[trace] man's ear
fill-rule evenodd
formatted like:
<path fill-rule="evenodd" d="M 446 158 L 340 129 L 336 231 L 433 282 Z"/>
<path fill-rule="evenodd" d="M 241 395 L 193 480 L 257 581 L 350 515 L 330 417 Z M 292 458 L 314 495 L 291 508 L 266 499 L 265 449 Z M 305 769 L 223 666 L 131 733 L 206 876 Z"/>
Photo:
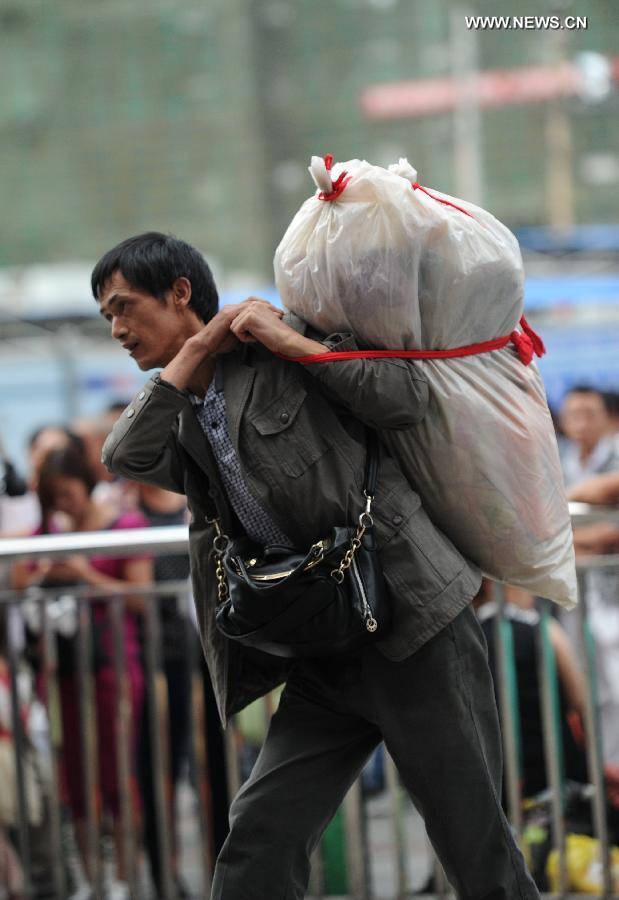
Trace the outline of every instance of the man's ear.
<path fill-rule="evenodd" d="M 175 307 L 179 312 L 187 309 L 192 296 L 192 290 L 191 283 L 188 278 L 181 276 L 176 279 L 173 283 L 170 292 Z"/>

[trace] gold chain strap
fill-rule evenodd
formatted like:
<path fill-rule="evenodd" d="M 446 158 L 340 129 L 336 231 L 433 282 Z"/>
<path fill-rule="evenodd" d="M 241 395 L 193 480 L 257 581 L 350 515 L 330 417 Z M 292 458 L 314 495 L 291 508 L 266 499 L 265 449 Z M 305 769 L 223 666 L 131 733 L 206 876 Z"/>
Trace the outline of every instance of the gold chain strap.
<path fill-rule="evenodd" d="M 343 582 L 346 570 L 351 566 L 355 555 L 361 546 L 361 541 L 367 528 L 373 526 L 373 519 L 371 515 L 371 505 L 374 498 L 363 491 L 366 498 L 366 505 L 365 509 L 360 515 L 357 529 L 355 534 L 351 540 L 350 546 L 344 555 L 338 567 L 332 570 L 330 574 L 333 579 L 339 584 Z"/>
<path fill-rule="evenodd" d="M 374 498 L 364 491 L 366 502 L 365 510 L 360 514 L 356 532 L 338 567 L 333 569 L 330 573 L 331 577 L 339 584 L 343 582 L 346 572 L 350 567 L 357 552 L 361 546 L 361 542 L 367 528 L 373 526 L 373 518 L 371 514 L 371 505 Z M 230 542 L 228 536 L 222 532 L 218 518 L 210 519 L 206 518 L 207 524 L 214 526 L 216 533 L 213 543 L 213 549 L 216 560 L 215 572 L 218 586 L 218 603 L 221 604 L 227 601 L 229 597 L 229 587 L 223 564 L 223 557 Z"/>
<path fill-rule="evenodd" d="M 216 533 L 213 543 L 213 550 L 215 554 L 216 561 L 215 572 L 218 585 L 217 589 L 218 593 L 218 605 L 222 604 L 229 598 L 229 591 L 228 584 L 223 564 L 223 556 L 229 544 L 229 539 L 227 535 L 222 532 L 218 518 L 210 519 L 206 518 L 207 523 L 214 526 Z"/>

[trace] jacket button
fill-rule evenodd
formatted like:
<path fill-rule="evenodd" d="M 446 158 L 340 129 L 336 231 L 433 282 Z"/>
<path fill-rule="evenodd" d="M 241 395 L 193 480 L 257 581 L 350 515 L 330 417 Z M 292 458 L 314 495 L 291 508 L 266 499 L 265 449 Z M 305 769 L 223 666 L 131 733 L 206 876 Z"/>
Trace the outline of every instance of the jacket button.
<path fill-rule="evenodd" d="M 288 413 L 283 411 L 280 415 L 280 421 L 284 424 L 288 422 L 290 417 Z"/>
<path fill-rule="evenodd" d="M 394 525 L 398 525 L 402 523 L 403 519 L 403 515 L 395 514 L 397 515 L 393 516 L 392 521 Z"/>
<path fill-rule="evenodd" d="M 126 415 L 129 419 L 130 418 L 135 414 L 135 410 L 131 407 L 127 410 Z"/>
<path fill-rule="evenodd" d="M 141 391 L 138 396 L 138 399 L 141 400 L 145 397 L 145 392 L 143 391 Z"/>

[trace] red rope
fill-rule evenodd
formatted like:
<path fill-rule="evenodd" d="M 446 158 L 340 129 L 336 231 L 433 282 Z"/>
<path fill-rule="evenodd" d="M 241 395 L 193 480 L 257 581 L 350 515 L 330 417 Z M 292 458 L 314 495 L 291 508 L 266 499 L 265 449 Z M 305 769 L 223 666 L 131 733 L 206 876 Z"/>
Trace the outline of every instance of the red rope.
<path fill-rule="evenodd" d="M 534 353 L 541 357 L 545 351 L 544 344 L 522 316 L 520 322 L 522 327 L 527 329 L 526 333 L 521 333 L 515 330 L 509 335 L 487 341 L 461 347 L 442 350 L 377 350 L 334 351 L 295 357 L 287 357 L 281 354 L 277 354 L 280 358 L 299 363 L 307 364 L 369 358 L 437 359 L 459 358 L 476 355 L 504 348 L 509 342 L 513 343 L 520 359 L 526 366 L 532 361 Z"/>
<path fill-rule="evenodd" d="M 415 190 L 419 189 L 420 190 L 433 199 L 443 204 L 451 207 L 458 210 L 468 216 L 474 218 L 470 213 L 461 207 L 447 200 L 438 197 L 433 194 L 420 184 L 416 182 L 412 184 L 412 188 Z"/>
<path fill-rule="evenodd" d="M 336 181 L 332 183 L 332 190 L 329 192 L 322 192 L 318 195 L 318 199 L 325 201 L 332 201 L 338 198 L 342 193 L 350 181 L 352 176 L 348 176 L 344 170 L 340 175 Z M 414 190 L 420 190 L 433 199 L 445 205 L 453 208 L 472 218 L 472 214 L 456 204 L 438 197 L 430 192 L 429 190 L 418 183 L 415 182 L 410 184 Z M 333 163 L 333 154 L 328 154 L 324 156 L 325 167 L 329 173 L 331 171 Z"/>
<path fill-rule="evenodd" d="M 481 354 L 505 347 L 509 342 L 513 344 L 523 365 L 529 365 L 535 355 L 540 357 L 546 353 L 544 342 L 531 327 L 523 315 L 520 320 L 521 332 L 514 330 L 510 335 L 489 341 L 452 349 L 431 351 L 379 350 L 336 351 L 291 358 L 277 354 L 283 358 L 300 363 L 314 363 L 363 358 L 388 358 L 433 359 L 458 358 Z M 333 184 L 331 192 L 320 192 L 318 199 L 329 202 L 340 196 L 352 178 L 344 170 Z M 449 206 L 474 219 L 471 213 L 452 202 L 438 197 L 415 181 L 411 186 L 415 190 L 419 190 L 443 205 Z M 334 157 L 328 153 L 324 158 L 327 171 L 331 171 Z"/>

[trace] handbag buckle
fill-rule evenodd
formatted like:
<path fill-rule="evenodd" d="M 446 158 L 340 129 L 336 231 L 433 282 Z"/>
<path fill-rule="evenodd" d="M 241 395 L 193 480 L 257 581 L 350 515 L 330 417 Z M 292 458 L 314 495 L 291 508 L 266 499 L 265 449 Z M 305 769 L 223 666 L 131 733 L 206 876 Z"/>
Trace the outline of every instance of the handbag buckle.
<path fill-rule="evenodd" d="M 325 538 L 313 544 L 310 548 L 309 554 L 313 558 L 304 566 L 304 571 L 311 569 L 322 561 L 325 553 L 330 545 L 330 538 Z M 289 569 L 270 573 L 266 575 L 248 572 L 250 579 L 254 581 L 266 582 L 282 580 L 293 573 L 295 569 Z M 257 557 L 242 561 L 246 569 L 254 568 L 260 561 Z M 241 568 L 238 561 L 238 558 L 234 558 L 232 562 L 239 577 L 242 573 Z"/>
<path fill-rule="evenodd" d="M 372 503 L 374 499 L 374 495 L 369 493 L 364 489 L 363 493 L 366 499 L 365 510 L 359 515 L 359 524 L 360 528 L 365 529 L 373 526 L 374 522 L 371 512 Z"/>

